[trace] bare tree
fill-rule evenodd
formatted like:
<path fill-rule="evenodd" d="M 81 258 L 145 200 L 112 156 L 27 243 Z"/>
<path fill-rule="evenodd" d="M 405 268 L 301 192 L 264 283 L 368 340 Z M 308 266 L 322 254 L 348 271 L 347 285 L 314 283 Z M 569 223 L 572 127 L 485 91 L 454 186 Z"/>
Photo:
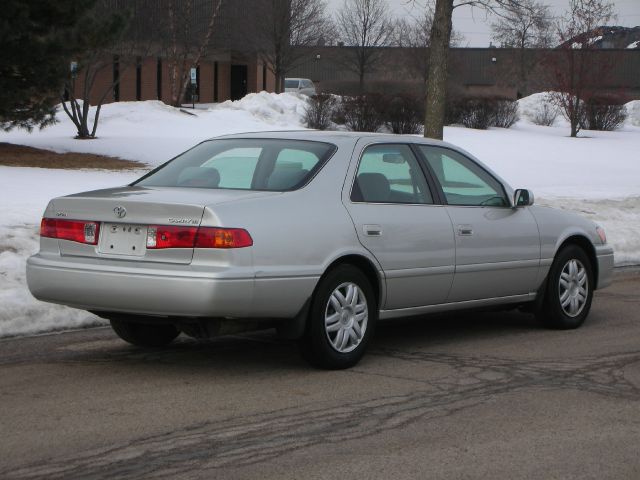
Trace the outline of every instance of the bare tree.
<path fill-rule="evenodd" d="M 491 24 L 492 32 L 492 38 L 503 47 L 524 49 L 529 48 L 548 48 L 553 42 L 553 18 L 548 5 L 534 0 L 521 0 L 520 4 L 506 5 L 497 21 Z"/>
<path fill-rule="evenodd" d="M 61 101 L 64 110 L 75 125 L 78 139 L 95 139 L 102 105 L 118 86 L 120 76 L 114 76 L 113 81 L 99 87 L 96 86 L 96 78 L 114 67 L 114 61 L 122 69 L 126 69 L 130 61 L 136 55 L 131 55 L 130 47 L 136 42 L 127 41 L 126 34 L 129 21 L 129 12 L 113 11 L 108 0 L 100 0 L 78 22 L 74 36 L 74 41 L 77 46 L 77 53 L 69 71 Z M 91 98 L 97 98 L 95 111 L 92 121 L 90 117 Z"/>
<path fill-rule="evenodd" d="M 168 0 L 167 7 L 167 23 L 165 31 L 165 36 L 162 40 L 169 72 L 170 104 L 179 108 L 182 102 L 189 82 L 190 69 L 197 66 L 205 55 L 210 44 L 218 16 L 224 0 L 216 0 L 203 2 L 196 0 Z M 204 17 L 199 16 L 204 13 Z"/>
<path fill-rule="evenodd" d="M 253 16 L 255 23 L 252 36 L 259 56 L 276 78 L 276 94 L 284 91 L 284 78 L 287 72 L 294 68 L 305 55 L 304 47 L 316 46 L 324 40 L 328 33 L 328 20 L 325 14 L 327 4 L 322 0 L 268 0 L 258 3 L 258 9 Z"/>
<path fill-rule="evenodd" d="M 406 64 L 414 76 L 422 81 L 422 85 L 426 87 L 429 66 L 428 57 L 428 49 L 430 46 L 430 33 L 432 28 L 434 12 L 432 8 L 428 6 L 421 15 L 411 20 L 401 19 L 397 21 L 394 31 L 394 44 L 402 48 L 401 53 L 403 56 Z M 455 31 L 452 31 L 450 45 L 452 47 L 459 45 L 462 40 L 462 36 Z"/>
<path fill-rule="evenodd" d="M 528 79 L 530 71 L 534 68 L 537 62 L 537 58 L 526 50 L 533 48 L 546 48 L 551 45 L 554 35 L 553 29 L 554 25 L 549 6 L 535 0 L 522 0 L 521 5 L 507 5 L 498 20 L 492 24 L 492 38 L 503 47 L 519 49 L 513 74 L 517 77 L 517 88 L 519 94 L 524 95 L 529 91 L 529 84 Z"/>
<path fill-rule="evenodd" d="M 386 0 L 345 0 L 344 4 L 337 14 L 336 19 L 338 34 L 341 40 L 350 48 L 347 52 L 344 61 L 346 67 L 358 75 L 359 81 L 359 91 L 363 94 L 365 75 L 373 70 L 381 57 L 380 47 L 387 45 L 391 42 L 394 30 L 394 23 L 391 18 Z"/>
<path fill-rule="evenodd" d="M 611 64 L 598 55 L 596 44 L 597 38 L 596 28 L 605 25 L 613 18 L 613 3 L 608 0 L 569 0 L 569 9 L 557 24 L 558 34 L 562 42 L 557 52 L 549 58 L 548 64 L 554 88 L 553 99 L 570 122 L 571 130 L 570 137 L 576 137 L 580 129 L 581 120 L 584 110 L 584 102 L 596 93 L 606 80 L 611 69 Z"/>

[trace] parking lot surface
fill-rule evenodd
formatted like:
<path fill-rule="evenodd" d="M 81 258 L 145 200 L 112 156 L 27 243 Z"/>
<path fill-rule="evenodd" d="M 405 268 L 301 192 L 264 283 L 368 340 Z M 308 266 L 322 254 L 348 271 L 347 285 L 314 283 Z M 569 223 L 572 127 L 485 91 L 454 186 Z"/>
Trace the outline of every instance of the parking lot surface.
<path fill-rule="evenodd" d="M 591 314 L 583 328 L 573 331 L 549 331 L 538 326 L 532 316 L 515 311 L 474 313 L 406 319 L 380 324 L 373 346 L 358 367 L 343 371 L 314 371 L 300 359 L 295 343 L 279 340 L 271 333 L 258 333 L 201 341 L 184 338 L 165 350 L 142 350 L 125 344 L 106 328 L 0 341 L 0 479 L 218 478 L 223 479 L 314 478 L 545 479 L 640 479 L 640 274 L 633 270 L 617 274 L 613 287 L 597 292 Z"/>

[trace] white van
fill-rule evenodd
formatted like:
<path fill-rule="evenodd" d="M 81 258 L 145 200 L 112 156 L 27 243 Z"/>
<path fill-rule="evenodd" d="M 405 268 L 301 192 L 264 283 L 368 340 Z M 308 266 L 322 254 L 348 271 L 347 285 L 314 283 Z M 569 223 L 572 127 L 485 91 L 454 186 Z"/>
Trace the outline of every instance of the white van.
<path fill-rule="evenodd" d="M 296 78 L 285 78 L 285 92 L 296 93 L 300 93 L 305 95 L 312 96 L 316 95 L 316 89 L 314 83 L 310 79 Z"/>

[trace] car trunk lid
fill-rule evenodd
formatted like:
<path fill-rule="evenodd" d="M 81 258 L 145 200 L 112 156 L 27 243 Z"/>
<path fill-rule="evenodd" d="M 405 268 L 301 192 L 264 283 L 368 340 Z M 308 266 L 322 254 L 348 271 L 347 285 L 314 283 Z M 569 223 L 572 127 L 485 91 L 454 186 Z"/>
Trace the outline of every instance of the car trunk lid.
<path fill-rule="evenodd" d="M 205 207 L 227 202 L 264 195 L 274 195 L 274 192 L 263 192 L 236 190 L 145 187 L 124 187 L 88 192 L 57 198 L 53 202 L 53 211 L 56 218 L 61 219 L 90 221 L 99 223 L 99 232 L 97 246 L 65 240 L 59 240 L 60 255 L 81 256 L 136 261 L 188 264 L 192 261 L 193 248 L 177 248 L 155 249 L 147 248 L 147 234 L 150 226 L 166 226 L 192 228 L 200 226 Z"/>

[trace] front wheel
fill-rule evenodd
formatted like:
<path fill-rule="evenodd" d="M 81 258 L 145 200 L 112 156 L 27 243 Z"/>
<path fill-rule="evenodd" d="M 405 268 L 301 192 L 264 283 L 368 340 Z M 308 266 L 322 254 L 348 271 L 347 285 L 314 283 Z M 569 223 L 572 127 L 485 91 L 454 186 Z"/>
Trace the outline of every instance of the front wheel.
<path fill-rule="evenodd" d="M 128 321 L 111 319 L 110 321 L 112 329 L 122 339 L 136 346 L 153 347 L 159 347 L 167 345 L 173 341 L 178 336 L 180 332 L 175 326 L 168 324 L 151 324 L 137 323 Z"/>
<path fill-rule="evenodd" d="M 320 281 L 312 300 L 306 331 L 300 342 L 301 353 L 306 360 L 316 367 L 330 369 L 345 369 L 357 364 L 362 357 L 373 334 L 377 317 L 377 303 L 370 283 L 365 275 L 356 267 L 349 265 L 340 265 L 325 275 Z"/>
<path fill-rule="evenodd" d="M 550 270 L 542 308 L 538 315 L 541 321 L 548 327 L 560 329 L 571 329 L 579 327 L 585 320 L 590 310 L 593 294 L 594 281 L 591 263 L 583 249 L 575 245 L 569 245 L 561 250 L 557 255 Z"/>

